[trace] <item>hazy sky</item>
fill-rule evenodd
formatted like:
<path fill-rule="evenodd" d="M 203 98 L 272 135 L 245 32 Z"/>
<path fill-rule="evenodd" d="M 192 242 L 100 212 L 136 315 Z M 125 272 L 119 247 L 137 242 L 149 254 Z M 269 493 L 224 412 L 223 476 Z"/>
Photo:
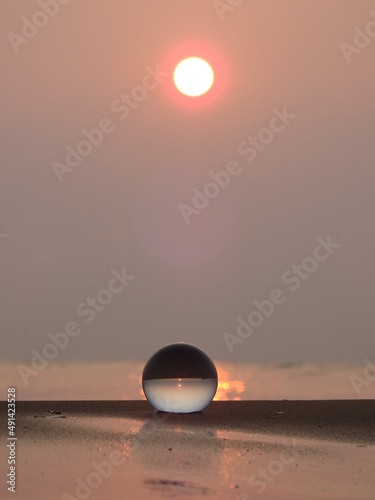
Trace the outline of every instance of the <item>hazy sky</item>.
<path fill-rule="evenodd" d="M 73 0 L 69 2 L 16 0 L 1 3 L 1 162 L 0 205 L 1 359 L 29 361 L 32 348 L 41 353 L 53 334 L 69 329 L 68 346 L 59 350 L 57 361 L 76 360 L 145 359 L 165 343 L 182 340 L 196 344 L 214 358 L 230 361 L 360 362 L 374 356 L 374 259 L 375 1 L 336 0 L 214 2 L 210 0 Z M 206 98 L 179 99 L 172 85 L 172 66 L 188 55 L 205 56 L 213 65 L 217 82 Z M 91 130 L 101 126 L 105 132 L 91 134 L 91 140 L 100 144 L 81 143 L 82 160 L 72 152 Z M 254 322 L 241 327 L 243 338 L 234 335 L 241 320 Z M 228 168 L 233 173 L 219 174 L 220 188 L 211 177 Z M 262 302 L 272 296 L 277 306 Z"/>

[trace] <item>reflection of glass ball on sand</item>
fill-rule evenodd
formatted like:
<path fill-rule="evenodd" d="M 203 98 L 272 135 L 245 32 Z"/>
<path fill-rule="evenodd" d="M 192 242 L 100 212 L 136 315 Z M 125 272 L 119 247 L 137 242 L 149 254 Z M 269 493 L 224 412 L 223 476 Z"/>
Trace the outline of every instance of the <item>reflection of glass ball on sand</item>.
<path fill-rule="evenodd" d="M 217 390 L 218 378 L 216 368 L 213 362 L 203 351 L 192 345 L 181 342 L 167 345 L 158 351 L 149 359 L 144 368 L 142 378 L 142 386 L 146 397 L 152 406 L 159 411 L 175 413 L 188 413 L 202 411 L 212 400 Z"/>
<path fill-rule="evenodd" d="M 134 435 L 131 451 L 131 457 L 135 464 L 139 462 L 149 473 L 149 479 L 144 482 L 153 492 L 165 493 L 163 498 L 186 498 L 196 498 L 201 495 L 210 496 L 210 488 L 196 479 L 204 472 L 212 477 L 217 474 L 221 474 L 223 466 L 227 466 L 222 462 L 223 452 L 223 443 L 216 433 L 211 416 L 201 412 L 189 414 L 173 414 L 161 412 L 154 412 L 152 417 L 146 420 L 138 433 Z M 155 498 L 151 494 L 149 498 Z"/>

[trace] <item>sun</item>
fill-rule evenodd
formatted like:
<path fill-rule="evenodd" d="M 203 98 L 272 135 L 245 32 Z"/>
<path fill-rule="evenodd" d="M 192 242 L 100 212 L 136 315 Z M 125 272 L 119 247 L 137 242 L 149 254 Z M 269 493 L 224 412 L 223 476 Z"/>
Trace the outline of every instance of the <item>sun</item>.
<path fill-rule="evenodd" d="M 202 95 L 209 91 L 213 84 L 214 80 L 214 73 L 212 68 L 208 62 L 199 57 L 188 57 L 178 63 L 174 70 L 173 78 L 175 85 L 180 92 L 186 96 L 195 97 Z"/>

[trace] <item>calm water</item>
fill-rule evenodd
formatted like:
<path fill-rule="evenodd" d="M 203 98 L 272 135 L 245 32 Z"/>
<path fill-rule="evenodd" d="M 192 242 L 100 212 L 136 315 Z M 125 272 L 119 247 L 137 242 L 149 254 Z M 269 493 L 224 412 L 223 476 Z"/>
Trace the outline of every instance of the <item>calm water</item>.
<path fill-rule="evenodd" d="M 349 365 L 279 364 L 234 364 L 215 362 L 219 377 L 219 386 L 214 400 L 267 399 L 272 400 L 289 399 L 375 399 L 375 371 L 365 371 L 365 364 Z M 17 389 L 17 400 L 68 400 L 145 399 L 141 384 L 141 379 L 144 363 L 128 361 L 110 363 L 83 363 L 51 364 L 35 376 L 30 376 L 27 381 L 28 385 L 24 383 L 17 369 L 18 363 L 0 363 L 0 399 L 5 400 L 7 387 L 14 385 Z"/>

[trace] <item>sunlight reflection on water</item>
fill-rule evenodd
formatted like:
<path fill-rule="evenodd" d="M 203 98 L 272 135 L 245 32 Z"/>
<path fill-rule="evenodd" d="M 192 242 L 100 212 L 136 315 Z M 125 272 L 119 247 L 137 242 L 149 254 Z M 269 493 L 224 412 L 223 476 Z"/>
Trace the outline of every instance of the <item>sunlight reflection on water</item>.
<path fill-rule="evenodd" d="M 214 400 L 232 400 L 331 399 L 375 399 L 375 381 L 369 382 L 361 388 L 360 394 L 356 392 L 351 381 L 351 376 L 362 377 L 364 366 L 360 364 L 354 365 L 327 364 L 323 365 L 286 363 L 280 364 L 267 363 L 263 364 L 225 363 L 214 360 L 219 374 L 219 385 Z M 35 377 L 30 377 L 28 386 L 24 385 L 17 370 L 18 363 L 0 362 L 0 391 L 2 400 L 8 386 L 16 386 L 18 400 L 98 400 L 145 399 L 141 384 L 141 378 L 144 362 L 124 361 L 125 362 L 89 363 L 52 363 Z"/>

